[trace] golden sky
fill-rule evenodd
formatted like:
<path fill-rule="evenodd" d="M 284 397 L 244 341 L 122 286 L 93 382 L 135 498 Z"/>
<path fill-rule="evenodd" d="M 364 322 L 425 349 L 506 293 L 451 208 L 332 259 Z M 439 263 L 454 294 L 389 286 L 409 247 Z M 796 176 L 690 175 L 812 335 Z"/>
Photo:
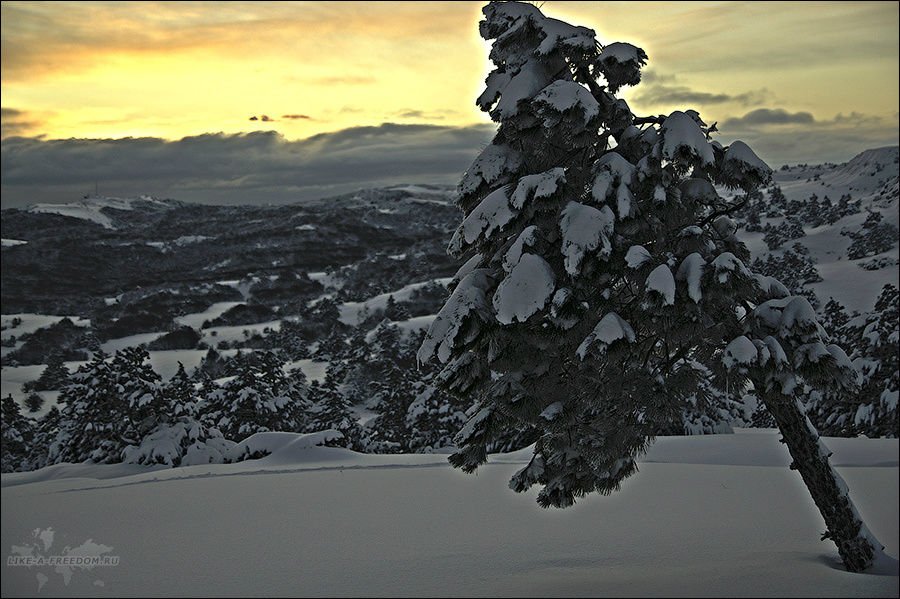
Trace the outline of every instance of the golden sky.
<path fill-rule="evenodd" d="M 478 37 L 481 2 L 53 2 L 2 1 L 2 129 L 0 183 L 3 207 L 38 201 L 70 202 L 99 185 L 105 192 L 125 196 L 145 193 L 211 203 L 286 202 L 405 182 L 456 183 L 496 128 L 474 105 L 489 69 L 489 45 Z M 621 40 L 643 47 L 650 58 L 640 85 L 620 92 L 639 116 L 695 108 L 708 123 L 718 122 L 720 143 L 743 139 L 770 165 L 846 161 L 866 149 L 898 144 L 898 2 L 567 2 L 551 0 L 541 4 L 544 14 L 594 29 L 602 45 Z"/>
<path fill-rule="evenodd" d="M 208 132 L 280 131 L 289 140 L 353 126 L 386 122 L 461 125 L 488 121 L 473 105 L 488 67 L 486 46 L 476 33 L 482 2 L 2 2 L 2 96 L 5 135 L 45 135 L 49 138 L 151 136 L 173 139 Z M 881 119 L 883 126 L 898 126 L 898 2 L 547 2 L 542 8 L 545 14 L 595 29 L 601 42 L 627 41 L 643 47 L 650 57 L 646 82 L 624 95 L 638 113 L 655 113 L 695 106 L 708 121 L 737 119 L 757 109 L 772 111 L 780 125 L 808 122 L 836 126 L 836 116 Z"/>

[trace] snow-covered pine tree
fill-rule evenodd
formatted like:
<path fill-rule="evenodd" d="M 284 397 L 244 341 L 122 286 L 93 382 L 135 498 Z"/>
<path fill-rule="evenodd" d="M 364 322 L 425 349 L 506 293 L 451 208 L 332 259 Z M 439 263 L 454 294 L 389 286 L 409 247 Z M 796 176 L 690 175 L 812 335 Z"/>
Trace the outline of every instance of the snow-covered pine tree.
<path fill-rule="evenodd" d="M 129 347 L 116 352 L 111 365 L 117 382 L 116 389 L 125 403 L 123 412 L 119 414 L 119 433 L 123 441 L 128 444 L 138 444 L 143 437 L 162 423 L 168 422 L 171 417 L 171 409 L 163 395 L 161 379 L 149 363 L 149 354 L 145 349 L 138 347 Z"/>
<path fill-rule="evenodd" d="M 111 463 L 121 462 L 126 447 L 140 443 L 141 439 L 161 423 L 168 420 L 168 410 L 161 392 L 160 377 L 147 362 L 149 355 L 143 348 L 127 348 L 117 352 L 111 361 L 103 352 L 96 353 L 94 358 L 72 375 L 70 384 L 62 388 L 58 402 L 64 406 L 61 414 L 58 438 L 50 446 L 49 464 L 62 461 L 79 462 L 89 459 L 96 462 Z"/>
<path fill-rule="evenodd" d="M 391 321 L 402 321 L 411 317 L 408 309 L 405 305 L 399 303 L 394 299 L 393 295 L 389 295 L 386 304 L 384 311 L 384 318 L 385 318 Z"/>
<path fill-rule="evenodd" d="M 34 434 L 34 422 L 22 415 L 18 404 L 10 394 L 2 399 L 2 413 L 0 413 L 0 472 L 7 473 L 20 471 L 29 469 L 28 456 Z"/>
<path fill-rule="evenodd" d="M 308 405 L 307 389 L 298 387 L 284 372 L 280 359 L 272 351 L 257 351 L 240 360 L 233 378 L 209 394 L 202 409 L 201 420 L 205 425 L 220 430 L 227 439 L 238 442 L 255 433 L 269 431 L 298 432 L 304 429 L 306 413 Z"/>
<path fill-rule="evenodd" d="M 106 354 L 99 350 L 90 362 L 82 366 L 72 375 L 70 384 L 62 389 L 58 401 L 62 406 L 58 438 L 51 445 L 47 463 L 71 462 L 76 463 L 90 459 L 96 462 L 113 463 L 121 461 L 121 451 L 129 443 L 122 441 L 123 418 L 128 412 L 128 404 L 119 387 L 116 373 Z"/>
<path fill-rule="evenodd" d="M 897 227 L 892 224 L 884 222 L 881 212 L 874 210 L 870 210 L 865 221 L 857 232 L 850 231 L 842 232 L 853 240 L 847 251 L 847 257 L 851 260 L 879 254 L 888 251 L 897 245 L 898 233 Z"/>
<path fill-rule="evenodd" d="M 193 373 L 194 378 L 200 380 L 213 380 L 227 376 L 227 362 L 215 348 L 209 348 L 206 354 Z"/>
<path fill-rule="evenodd" d="M 900 361 L 897 350 L 900 343 L 900 295 L 896 286 L 888 284 L 884 286 L 875 306 L 875 310 L 861 334 L 861 345 L 858 356 L 863 363 L 863 381 L 853 419 L 855 425 L 869 436 L 900 437 L 898 422 L 898 399 L 900 395 Z"/>
<path fill-rule="evenodd" d="M 406 413 L 407 442 L 411 451 L 418 453 L 427 452 L 452 445 L 454 436 L 466 421 L 465 407 L 457 396 L 442 392 L 433 385 L 424 385 L 409 406 Z"/>
<path fill-rule="evenodd" d="M 465 410 L 470 407 L 470 402 L 463 396 L 438 389 L 435 385 L 435 378 L 441 369 L 433 363 L 423 363 L 418 365 L 414 399 L 407 409 L 406 426 L 408 433 L 408 443 L 412 452 L 429 452 L 439 448 L 452 446 L 454 436 L 466 421 Z M 410 335 L 408 342 L 411 350 L 420 347 L 425 335 L 424 331 Z"/>
<path fill-rule="evenodd" d="M 170 413 L 174 416 L 179 416 L 184 414 L 195 415 L 197 408 L 196 404 L 198 399 L 195 383 L 186 372 L 183 363 L 179 361 L 176 373 L 163 385 L 162 394 L 165 402 L 169 407 Z"/>
<path fill-rule="evenodd" d="M 366 371 L 372 375 L 368 378 L 367 390 L 371 400 L 371 404 L 380 414 L 367 422 L 362 432 L 366 449 L 373 452 L 399 453 L 409 451 L 409 432 L 407 428 L 407 411 L 416 395 L 414 387 L 415 354 L 403 345 L 401 330 L 389 321 L 387 316 L 372 332 Z"/>
<path fill-rule="evenodd" d="M 675 112 L 667 116 L 637 118 L 615 93 L 621 86 L 638 84 L 647 54 L 626 42 L 599 46 L 592 30 L 545 17 L 536 6 L 516 2 L 492 2 L 485 7 L 480 35 L 494 41 L 490 56 L 495 66 L 477 103 L 500 124 L 496 135 L 461 179 L 458 203 L 466 215 L 450 243 L 450 253 L 466 260 L 451 295 L 432 324 L 419 352 L 420 362 L 435 356 L 446 365 L 441 376 L 445 389 L 470 395 L 477 403 L 473 415 L 456 437 L 458 449 L 450 463 L 470 473 L 486 460 L 487 444 L 506 431 L 533 426 L 541 431 L 531 462 L 511 479 L 510 486 L 518 492 L 540 483 L 539 504 L 564 508 L 589 492 L 611 493 L 636 469 L 636 458 L 648 448 L 656 431 L 679 418 L 705 376 L 693 363 L 723 371 L 723 348 L 745 331 L 755 306 L 787 294 L 783 286 L 744 267 L 750 253 L 734 235 L 736 227 L 727 215 L 741 205 L 721 198 L 713 185 L 741 188 L 747 194 L 769 180 L 772 172 L 742 141 L 726 147 L 708 140 L 709 131 L 695 111 Z M 812 429 L 795 426 L 806 417 L 786 388 L 780 394 L 763 394 L 812 493 L 849 570 L 867 568 L 880 545 L 865 534 L 845 492 L 841 491 Z M 808 377 L 824 384 L 842 362 L 838 354 L 828 351 L 807 356 L 818 361 Z"/>
<path fill-rule="evenodd" d="M 690 366 L 698 372 L 700 379 L 694 393 L 687 398 L 687 404 L 682 407 L 682 416 L 663 426 L 656 433 L 660 435 L 681 435 L 704 434 L 733 433 L 733 427 L 749 424 L 743 399 L 737 390 L 722 390 L 714 384 L 713 372 L 701 363 L 694 361 Z"/>

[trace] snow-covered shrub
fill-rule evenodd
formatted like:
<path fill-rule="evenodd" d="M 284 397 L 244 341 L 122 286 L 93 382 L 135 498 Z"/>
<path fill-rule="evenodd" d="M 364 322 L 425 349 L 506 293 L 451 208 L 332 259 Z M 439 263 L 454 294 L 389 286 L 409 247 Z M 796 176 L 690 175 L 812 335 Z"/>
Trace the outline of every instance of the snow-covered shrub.
<path fill-rule="evenodd" d="M 208 428 L 192 418 L 180 417 L 175 422 L 160 424 L 136 445 L 127 446 L 123 451 L 123 462 L 148 465 L 164 464 L 172 467 L 224 462 L 224 457 L 236 442 L 225 439 L 218 430 Z"/>

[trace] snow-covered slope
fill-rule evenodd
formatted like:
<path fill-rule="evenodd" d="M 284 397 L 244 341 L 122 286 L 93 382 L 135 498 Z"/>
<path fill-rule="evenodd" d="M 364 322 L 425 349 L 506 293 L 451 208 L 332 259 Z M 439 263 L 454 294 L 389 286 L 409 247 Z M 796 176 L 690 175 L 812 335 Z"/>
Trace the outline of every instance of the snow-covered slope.
<path fill-rule="evenodd" d="M 782 247 L 771 250 L 764 241 L 764 232 L 740 230 L 738 235 L 747 245 L 754 257 L 764 259 L 770 254 L 780 255 L 796 242 L 806 248 L 822 279 L 805 287 L 814 291 L 823 306 L 832 296 L 849 311 L 865 312 L 873 309 L 876 300 L 885 284 L 898 284 L 898 244 L 883 252 L 858 258 L 847 256 L 853 239 L 847 233 L 865 233 L 861 227 L 871 212 L 880 213 L 883 223 L 900 227 L 900 195 L 898 169 L 898 146 L 867 150 L 841 165 L 800 165 L 775 171 L 773 184 L 779 188 L 788 202 L 805 202 L 814 195 L 821 203 L 827 198 L 834 205 L 845 195 L 858 205 L 858 210 L 830 224 L 824 223 L 817 226 L 803 223 L 804 236 L 785 242 Z M 762 217 L 762 225 L 781 226 L 785 220 L 784 216 Z M 766 192 L 765 203 L 772 202 L 771 192 Z M 883 266 L 875 269 L 873 260 L 878 260 Z"/>
<path fill-rule="evenodd" d="M 106 209 L 132 211 L 139 208 L 144 209 L 170 209 L 178 204 L 170 200 L 161 200 L 148 196 L 143 195 L 135 198 L 122 198 L 98 196 L 89 196 L 79 202 L 59 204 L 34 204 L 27 207 L 26 211 L 36 213 L 48 213 L 62 215 L 94 222 L 108 229 L 115 229 L 114 219 L 102 211 Z"/>
<path fill-rule="evenodd" d="M 756 430 L 734 435 L 660 439 L 641 466 L 641 471 L 611 497 L 592 495 L 568 510 L 543 510 L 536 505 L 533 491 L 519 496 L 506 488 L 506 480 L 529 459 L 529 450 L 493 456 L 477 476 L 461 474 L 436 455 L 361 455 L 343 449 L 288 442 L 267 458 L 233 464 L 158 470 L 137 466 L 57 465 L 34 473 L 2 475 L 2 544 L 9 554 L 42 556 L 72 553 L 118 557 L 118 565 L 63 571 L 44 566 L 3 566 L 2 596 L 78 595 L 143 596 L 227 595 L 308 596 L 828 596 L 897 597 L 897 562 L 880 564 L 880 573 L 852 574 L 842 570 L 834 545 L 818 540 L 824 525 L 773 430 Z M 899 553 L 897 440 L 825 439 L 864 519 L 892 557 Z"/>
<path fill-rule="evenodd" d="M 898 189 L 898 146 L 888 146 L 864 151 L 846 162 L 839 165 L 830 164 L 816 165 L 801 165 L 779 170 L 774 173 L 774 179 L 789 199 L 802 199 L 811 194 L 838 196 L 844 193 L 856 193 L 863 198 L 872 197 L 875 193 L 896 197 Z"/>

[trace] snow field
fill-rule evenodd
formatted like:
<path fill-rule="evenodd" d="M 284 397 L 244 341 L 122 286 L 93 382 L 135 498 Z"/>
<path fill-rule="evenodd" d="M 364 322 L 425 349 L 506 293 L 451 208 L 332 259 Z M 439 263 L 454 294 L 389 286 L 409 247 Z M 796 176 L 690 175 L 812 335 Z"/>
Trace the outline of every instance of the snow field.
<path fill-rule="evenodd" d="M 851 574 L 841 569 L 834 545 L 818 540 L 824 525 L 797 473 L 769 459 L 785 452 L 774 431 L 757 430 L 746 434 L 661 438 L 639 472 L 610 497 L 589 496 L 567 510 L 543 510 L 534 503 L 535 491 L 516 495 L 505 486 L 509 477 L 527 461 L 527 451 L 495 456 L 473 476 L 451 469 L 440 455 L 363 455 L 332 447 L 295 448 L 262 459 L 235 464 L 158 470 L 142 467 L 59 465 L 51 479 L 40 481 L 43 471 L 2 476 L 2 544 L 6 547 L 28 540 L 31 529 L 51 526 L 73 546 L 89 538 L 112 547 L 121 560 L 119 566 L 75 573 L 68 587 L 47 567 L 44 594 L 131 596 L 145 595 L 400 596 L 443 595 L 490 596 L 897 596 L 896 564 L 893 575 Z M 864 519 L 894 557 L 899 549 L 897 440 L 827 439 L 837 463 L 858 462 L 857 466 L 839 468 Z M 36 596 L 36 569 L 3 567 L 2 595 Z M 759 447 L 770 454 L 748 457 L 746 447 Z M 706 444 L 702 451 L 692 445 L 698 438 Z M 115 469 L 116 477 L 106 478 L 103 471 Z"/>

